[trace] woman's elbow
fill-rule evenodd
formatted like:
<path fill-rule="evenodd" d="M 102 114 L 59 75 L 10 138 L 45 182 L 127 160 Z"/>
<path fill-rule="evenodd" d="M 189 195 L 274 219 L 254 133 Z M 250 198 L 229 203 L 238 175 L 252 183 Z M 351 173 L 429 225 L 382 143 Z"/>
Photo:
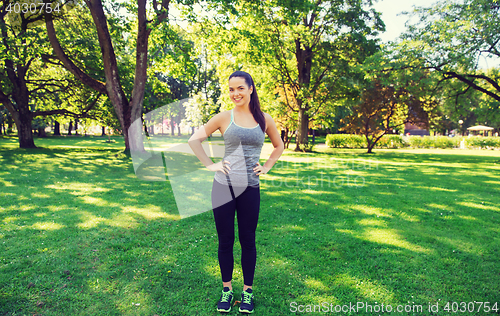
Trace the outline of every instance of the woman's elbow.
<path fill-rule="evenodd" d="M 284 151 L 284 144 L 282 140 L 280 138 L 280 142 L 275 146 L 273 147 L 276 149 L 282 152 Z"/>

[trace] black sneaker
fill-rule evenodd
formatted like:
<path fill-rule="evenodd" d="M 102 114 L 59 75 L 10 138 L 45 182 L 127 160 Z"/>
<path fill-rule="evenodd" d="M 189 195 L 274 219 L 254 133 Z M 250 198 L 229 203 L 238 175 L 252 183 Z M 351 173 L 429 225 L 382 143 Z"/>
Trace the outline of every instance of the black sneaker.
<path fill-rule="evenodd" d="M 249 314 L 254 312 L 254 299 L 251 288 L 246 289 L 248 290 L 242 292 L 242 301 L 240 305 L 239 310 L 241 313 L 245 313 Z"/>
<path fill-rule="evenodd" d="M 224 287 L 222 293 L 221 297 L 217 305 L 217 311 L 226 313 L 231 311 L 231 305 L 233 297 L 233 291 L 228 288 L 230 287 Z"/>

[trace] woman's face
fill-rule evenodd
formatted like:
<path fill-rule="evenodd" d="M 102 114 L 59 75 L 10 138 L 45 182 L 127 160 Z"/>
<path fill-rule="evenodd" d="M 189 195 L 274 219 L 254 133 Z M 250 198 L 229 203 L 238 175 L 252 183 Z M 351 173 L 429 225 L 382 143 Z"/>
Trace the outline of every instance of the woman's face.
<path fill-rule="evenodd" d="M 230 97 L 236 106 L 248 106 L 251 96 L 252 91 L 253 93 L 253 87 L 249 88 L 245 81 L 245 79 L 241 77 L 232 77 L 229 81 L 229 87 Z"/>

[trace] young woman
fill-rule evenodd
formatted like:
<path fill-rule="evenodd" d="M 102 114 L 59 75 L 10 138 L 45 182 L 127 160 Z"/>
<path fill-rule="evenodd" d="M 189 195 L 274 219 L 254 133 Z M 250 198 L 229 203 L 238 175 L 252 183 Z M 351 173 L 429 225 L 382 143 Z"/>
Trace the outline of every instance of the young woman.
<path fill-rule="evenodd" d="M 242 249 L 241 260 L 244 282 L 241 303 L 238 311 L 245 313 L 254 313 L 254 301 L 252 289 L 256 260 L 255 232 L 257 226 L 260 204 L 260 195 L 259 176 L 267 173 L 279 158 L 284 150 L 284 146 L 272 117 L 268 114 L 261 111 L 257 92 L 252 78 L 248 73 L 241 71 L 236 71 L 229 78 L 229 91 L 230 97 L 235 106 L 233 110 L 223 112 L 216 115 L 190 138 L 189 143 L 194 153 L 207 168 L 215 173 L 212 191 L 212 202 L 214 218 L 219 241 L 218 256 L 223 286 L 222 294 L 216 309 L 221 312 L 230 312 L 233 294 L 231 281 L 234 263 L 233 254 L 235 212 L 237 217 L 240 244 Z M 203 150 L 201 143 L 216 130 L 220 131 L 224 138 L 225 150 L 224 158 L 219 163 L 213 163 Z M 260 165 L 259 159 L 266 132 L 275 147 L 265 165 Z"/>

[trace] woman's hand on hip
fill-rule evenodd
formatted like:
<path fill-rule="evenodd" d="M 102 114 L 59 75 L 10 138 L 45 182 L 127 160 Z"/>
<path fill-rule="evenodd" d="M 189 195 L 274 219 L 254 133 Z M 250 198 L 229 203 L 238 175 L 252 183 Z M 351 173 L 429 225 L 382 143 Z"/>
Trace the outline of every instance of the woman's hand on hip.
<path fill-rule="evenodd" d="M 253 169 L 256 175 L 259 176 L 267 173 L 270 169 L 262 165 L 259 164 L 261 163 L 257 163 L 255 167 Z"/>
<path fill-rule="evenodd" d="M 220 171 L 224 173 L 224 174 L 228 174 L 231 169 L 230 168 L 230 162 L 226 160 L 222 161 L 221 161 L 208 166 L 207 167 L 210 171 L 214 171 L 215 172 Z"/>

